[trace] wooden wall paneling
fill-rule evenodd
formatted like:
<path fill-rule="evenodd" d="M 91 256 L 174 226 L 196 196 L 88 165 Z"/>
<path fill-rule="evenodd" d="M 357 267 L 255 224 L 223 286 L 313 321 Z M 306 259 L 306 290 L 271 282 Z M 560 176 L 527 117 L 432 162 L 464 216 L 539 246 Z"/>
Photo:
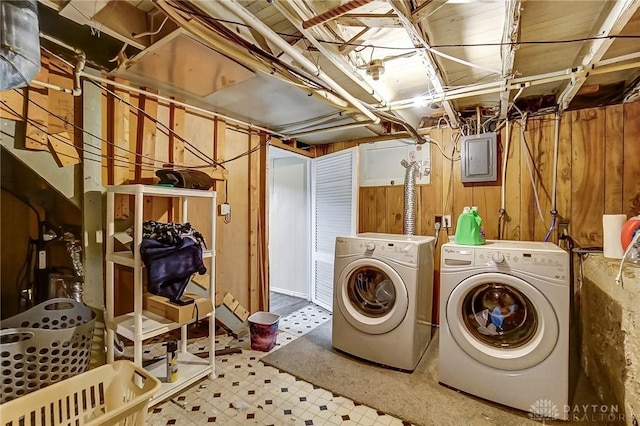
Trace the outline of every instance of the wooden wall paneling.
<path fill-rule="evenodd" d="M 509 145 L 507 162 L 506 167 L 505 190 L 505 208 L 506 212 L 502 222 L 502 239 L 513 240 L 520 240 L 521 236 L 521 219 L 523 212 L 521 208 L 521 201 L 522 195 L 520 190 L 521 184 L 521 176 L 520 172 L 522 159 L 520 137 L 520 128 L 516 121 L 509 122 Z M 506 133 L 506 129 L 502 129 L 502 136 L 507 137 Z"/>
<path fill-rule="evenodd" d="M 330 154 L 329 149 L 331 145 L 324 144 L 322 145 L 316 145 L 312 146 L 312 156 L 314 157 L 318 157 L 323 155 Z"/>
<path fill-rule="evenodd" d="M 13 89 L 0 92 L 0 118 L 4 118 L 16 121 L 23 121 L 22 117 L 26 117 L 26 103 L 25 98 L 27 95 L 27 88 L 21 88 L 19 89 Z M 15 113 L 11 111 L 15 111 Z"/>
<path fill-rule="evenodd" d="M 111 106 L 114 98 L 105 91 L 101 90 L 102 122 L 102 159 L 102 182 L 105 186 L 113 183 L 112 180 L 112 160 L 108 158 L 113 155 L 112 141 L 113 143 L 113 112 Z"/>
<path fill-rule="evenodd" d="M 183 139 L 185 134 L 185 125 L 186 113 L 184 108 L 173 104 L 170 104 L 170 128 L 174 131 L 169 135 L 170 149 L 170 162 L 174 164 L 184 164 L 185 160 L 185 151 L 186 147 Z"/>
<path fill-rule="evenodd" d="M 170 104 L 170 129 L 173 131 L 169 133 L 169 143 L 170 147 L 169 156 L 171 167 L 182 168 L 185 163 L 185 150 L 189 149 L 193 150 L 193 148 L 188 148 L 185 142 L 184 136 L 186 112 L 184 108 L 174 104 Z M 179 222 L 182 220 L 180 216 L 180 208 L 177 202 L 173 200 L 169 200 L 169 209 L 168 216 L 170 221 L 175 221 Z"/>
<path fill-rule="evenodd" d="M 494 239 L 497 235 L 497 223 L 499 215 L 500 205 L 500 187 L 495 185 L 485 184 L 481 185 L 476 183 L 473 188 L 474 205 L 478 207 L 478 212 L 483 221 L 482 225 L 487 239 Z"/>
<path fill-rule="evenodd" d="M 129 155 L 128 151 L 130 147 L 129 141 L 131 136 L 130 131 L 130 107 L 127 103 L 131 98 L 129 92 L 118 88 L 112 88 L 115 95 L 113 105 L 114 156 L 113 175 L 113 183 L 117 185 L 127 182 L 129 178 Z M 127 84 L 127 80 L 117 79 L 115 81 L 122 84 Z"/>
<path fill-rule="evenodd" d="M 217 118 L 214 121 L 214 161 L 221 163 L 225 160 L 226 144 L 226 137 L 227 129 L 226 122 Z M 217 200 L 218 204 L 224 203 L 226 195 L 226 181 L 216 180 L 214 187 L 217 192 Z M 224 225 L 224 220 L 221 216 L 217 218 L 217 223 L 218 229 Z M 222 164 L 218 168 L 223 170 L 227 167 Z"/>
<path fill-rule="evenodd" d="M 434 222 L 434 216 L 444 214 L 445 210 L 443 192 L 443 165 L 449 163 L 442 155 L 437 146 L 432 143 L 427 146 L 430 150 L 431 167 L 430 180 L 430 185 L 421 185 L 422 199 L 421 197 L 423 232 L 427 235 L 435 235 Z M 448 234 L 446 229 L 442 228 L 438 235 L 438 240 L 437 244 L 434 248 L 434 256 L 433 263 L 434 271 L 433 284 L 432 323 L 439 324 L 440 252 L 441 246 L 448 241 Z M 452 129 L 438 129 L 432 130 L 430 136 L 444 147 L 444 141 L 451 139 Z"/>
<path fill-rule="evenodd" d="M 258 225 L 258 251 L 259 273 L 259 310 L 268 310 L 270 305 L 270 290 L 269 257 L 268 243 L 269 239 L 269 199 L 268 168 L 269 158 L 266 135 L 262 134 L 260 137 L 260 143 L 264 146 L 260 151 L 259 167 L 260 173 L 260 190 L 259 212 Z"/>
<path fill-rule="evenodd" d="M 377 218 L 376 210 L 377 192 L 382 188 L 378 187 L 359 187 L 358 230 L 360 232 L 376 232 Z"/>
<path fill-rule="evenodd" d="M 570 115 L 566 113 L 560 117 L 559 149 L 558 152 L 557 175 L 556 208 L 558 212 L 558 221 L 561 222 L 569 223 L 569 232 L 571 235 L 571 224 L 570 217 L 571 213 L 572 197 L 572 135 L 571 131 L 572 127 Z M 558 229 L 557 225 L 553 241 L 558 242 Z"/>
<path fill-rule="evenodd" d="M 449 138 L 443 137 L 443 139 L 439 141 L 443 150 L 449 158 L 442 157 L 441 180 L 440 184 L 442 188 L 442 213 L 452 215 L 452 222 L 451 226 L 454 227 L 459 212 L 454 212 L 454 203 L 453 205 L 454 193 L 456 190 L 454 179 L 454 170 L 459 161 L 451 161 L 451 159 L 457 158 L 459 152 L 455 152 L 455 143 Z M 433 184 L 438 184 L 435 180 Z M 452 152 L 454 156 L 451 157 Z"/>
<path fill-rule="evenodd" d="M 232 293 L 243 307 L 249 308 L 248 294 L 250 286 L 248 261 L 249 257 L 249 216 L 248 212 L 249 178 L 247 171 L 249 167 L 248 157 L 245 156 L 225 164 L 229 172 L 228 187 L 228 201 L 231 206 L 231 223 L 223 223 L 218 228 L 216 266 L 217 264 L 216 279 L 217 291 L 222 294 L 228 292 Z M 232 158 L 248 151 L 249 139 L 246 135 L 227 127 L 225 138 L 225 158 Z"/>
<path fill-rule="evenodd" d="M 223 296 L 226 292 L 221 289 L 228 287 L 225 285 L 221 285 L 220 279 L 221 273 L 227 274 L 228 272 L 222 261 L 221 254 L 226 252 L 226 244 L 228 236 L 225 227 L 230 226 L 224 223 L 224 216 L 216 215 L 216 229 L 217 233 L 216 252 L 216 293 Z M 227 129 L 226 122 L 217 118 L 214 121 L 214 138 L 213 142 L 214 156 L 214 161 L 219 162 L 224 161 L 226 154 L 226 139 Z M 215 181 L 214 187 L 217 193 L 217 205 L 227 202 L 227 181 Z"/>
<path fill-rule="evenodd" d="M 418 185 L 416 188 L 416 235 L 434 235 L 434 222 L 433 224 L 434 215 L 437 214 L 437 205 L 434 194 L 435 194 L 435 186 L 430 184 L 431 185 Z"/>
<path fill-rule="evenodd" d="M 184 150 L 184 164 L 187 166 L 192 165 L 196 166 L 205 163 L 205 159 L 200 157 L 206 157 L 208 163 L 214 158 L 214 142 L 215 124 L 213 119 L 191 112 L 186 112 L 184 120 L 183 135 L 184 139 L 190 142 L 195 147 Z M 210 200 L 204 199 L 189 199 L 188 222 L 204 236 L 210 235 L 211 227 L 216 225 L 211 220 L 210 212 L 211 208 Z M 208 289 L 210 273 L 209 267 L 207 273 L 203 275 L 194 277 L 194 281 L 203 288 Z M 213 168 L 208 168 L 199 170 L 211 175 Z M 211 247 L 211 242 L 207 240 L 207 245 Z M 201 152 L 198 155 L 194 154 L 196 150 Z"/>
<path fill-rule="evenodd" d="M 73 136 L 66 132 L 56 134 L 48 135 L 47 136 L 49 144 L 49 149 L 59 167 L 63 167 L 71 165 L 80 164 L 81 160 L 77 150 L 72 141 Z"/>
<path fill-rule="evenodd" d="M 74 121 L 74 97 L 70 94 L 55 90 L 50 90 L 48 94 L 48 109 L 56 115 L 49 115 L 48 120 L 48 129 L 50 133 L 55 134 L 66 132 L 72 136 L 74 132 L 74 128 L 72 124 Z M 49 83 L 62 87 L 72 89 L 74 85 L 72 70 L 58 60 L 52 59 L 49 62 Z M 79 143 L 73 139 L 73 143 Z"/>
<path fill-rule="evenodd" d="M 113 140 L 114 144 L 113 155 L 113 184 L 118 185 L 126 183 L 129 179 L 129 169 L 134 167 L 129 163 L 130 133 L 130 108 L 127 103 L 131 100 L 129 92 L 118 88 L 112 88 L 116 96 L 113 102 Z M 130 217 L 130 209 L 129 196 L 116 194 L 114 207 L 115 219 L 121 219 Z M 124 80 L 116 78 L 116 82 L 123 84 L 129 83 Z"/>
<path fill-rule="evenodd" d="M 384 233 L 389 232 L 387 228 L 386 197 L 386 187 L 360 187 L 359 192 L 359 207 L 358 228 L 359 232 L 371 232 Z"/>
<path fill-rule="evenodd" d="M 136 169 L 135 180 L 155 178 L 155 170 L 162 165 L 154 161 L 156 148 L 157 125 L 155 121 L 158 116 L 158 103 L 156 99 L 152 97 L 140 96 L 138 106 L 146 112 L 146 114 L 141 114 L 143 118 L 138 120 L 137 141 L 137 146 L 136 150 L 137 156 L 137 161 L 140 165 Z"/>
<path fill-rule="evenodd" d="M 535 234 L 536 224 L 541 220 L 537 209 L 533 187 L 531 181 L 531 174 L 533 174 L 535 183 L 537 182 L 536 173 L 534 138 L 533 137 L 538 123 L 537 120 L 530 119 L 525 123 L 524 143 L 520 138 L 521 150 L 521 191 L 522 195 L 521 200 L 521 210 L 523 214 L 521 218 L 521 238 L 524 240 L 535 240 Z M 528 172 L 531 167 L 532 173 Z M 522 134 L 518 135 L 522 138 Z"/>
<path fill-rule="evenodd" d="M 48 141 L 46 132 L 48 127 L 49 114 L 39 106 L 46 108 L 48 107 L 48 89 L 36 86 L 30 86 L 27 90 L 27 95 L 30 102 L 27 102 L 26 109 L 29 121 L 26 125 L 26 135 L 24 144 L 26 149 L 44 151 L 48 151 Z M 43 82 L 48 82 L 49 76 L 48 61 L 46 57 L 41 57 L 41 67 L 39 72 L 34 79 Z"/>
<path fill-rule="evenodd" d="M 640 214 L 640 130 L 640 102 L 635 102 L 624 105 L 624 157 L 623 202 L 622 211 L 629 217 Z"/>
<path fill-rule="evenodd" d="M 423 202 L 432 203 L 433 205 L 434 214 L 444 214 L 445 210 L 443 196 L 443 168 L 446 161 L 437 147 L 433 143 L 428 146 L 430 150 L 431 171 L 430 178 L 431 194 L 433 198 L 423 199 Z M 437 129 L 432 132 L 438 142 L 442 145 L 445 138 L 449 140 L 452 132 L 451 129 Z M 431 220 L 434 218 L 426 218 Z M 430 224 L 433 228 L 433 223 Z"/>
<path fill-rule="evenodd" d="M 450 179 L 452 179 L 452 189 L 453 189 L 449 203 L 452 207 L 452 227 L 450 231 L 453 235 L 455 232 L 455 226 L 457 222 L 457 219 L 465 206 L 474 206 L 474 190 L 473 185 L 463 184 L 461 180 L 461 162 L 457 160 L 453 162 L 453 168 L 451 168 L 451 163 L 448 159 L 449 163 L 449 167 Z M 460 148 L 461 148 L 459 140 L 456 137 L 455 142 L 455 152 L 451 158 L 456 159 L 460 157 Z M 451 156 L 453 144 L 450 137 L 445 152 L 448 156 Z"/>
<path fill-rule="evenodd" d="M 153 169 L 162 168 L 163 164 L 169 163 L 170 153 L 169 137 L 170 117 L 170 108 L 168 103 L 161 102 L 155 102 L 156 117 L 159 124 L 155 124 L 145 122 L 146 138 L 144 144 L 144 151 L 149 150 L 150 155 L 156 160 Z M 145 206 L 150 211 L 144 215 L 153 220 L 164 222 L 169 222 L 170 200 L 157 197 L 145 197 Z M 149 170 L 149 177 L 155 177 L 155 170 Z M 152 106 L 150 98 L 145 101 L 145 105 Z M 151 146 L 146 146 L 148 142 Z"/>
<path fill-rule="evenodd" d="M 534 191 L 531 181 L 531 173 L 534 177 L 534 182 L 537 182 L 536 174 L 535 153 L 535 140 L 534 136 L 537 130 L 538 120 L 531 119 L 526 122 L 525 127 L 524 139 L 522 139 L 521 126 L 521 121 L 518 122 L 518 142 L 521 148 L 521 158 L 520 171 L 521 179 L 520 183 L 521 199 L 521 210 L 522 214 L 520 223 L 521 239 L 531 241 L 535 240 L 535 235 L 536 223 L 541 221 L 537 208 Z"/>
<path fill-rule="evenodd" d="M 534 240 L 543 242 L 550 227 L 552 218 L 551 211 L 552 208 L 554 148 L 555 119 L 551 114 L 547 116 L 536 118 L 537 125 L 533 130 L 535 134 L 531 148 L 534 154 L 534 177 L 544 221 L 537 214 L 534 229 Z"/>
<path fill-rule="evenodd" d="M 605 145 L 604 154 L 605 158 L 604 173 L 604 214 L 618 214 L 623 212 L 623 190 L 624 168 L 624 109 L 623 105 L 615 105 L 604 108 L 605 118 Z M 636 116 L 635 121 L 639 120 Z"/>
<path fill-rule="evenodd" d="M 387 220 L 387 227 L 386 232 L 394 234 L 403 234 L 404 206 L 403 207 L 404 194 L 404 186 L 397 185 L 399 186 L 389 186 L 385 187 L 386 195 L 386 208 L 385 208 Z"/>
<path fill-rule="evenodd" d="M 498 179 L 495 183 L 490 183 L 475 184 L 473 188 L 473 202 L 478 208 L 479 215 L 483 218 L 483 228 L 487 239 L 493 239 L 497 238 L 498 229 L 498 221 L 501 205 L 501 192 L 502 160 L 505 154 L 504 149 L 506 141 L 499 135 L 498 164 Z"/>
<path fill-rule="evenodd" d="M 11 249 L 4 248 L 1 252 L 2 266 L 0 270 L 0 299 L 1 307 L 0 314 L 3 319 L 11 317 L 19 312 L 19 296 L 17 288 L 17 279 L 24 263 L 30 238 L 38 235 L 38 228 L 36 215 L 26 204 L 18 200 L 14 195 L 3 189 L 0 196 L 0 215 L 2 219 L 0 223 L 0 232 L 6 248 L 10 244 Z M 42 218 L 43 212 L 40 208 L 36 207 Z"/>
<path fill-rule="evenodd" d="M 145 96 L 141 94 L 134 93 L 130 93 L 130 97 L 129 101 L 132 105 L 129 109 L 129 145 L 127 154 L 129 163 L 128 173 L 128 177 L 127 181 L 131 183 L 136 181 L 136 176 L 140 176 L 141 172 L 140 154 L 142 147 L 142 126 L 144 122 L 144 114 L 139 110 L 144 110 Z"/>
<path fill-rule="evenodd" d="M 70 94 L 55 90 L 48 91 L 48 110 L 52 112 L 48 117 L 48 132 L 54 135 L 48 137 L 49 145 L 49 149 L 56 159 L 59 166 L 63 167 L 69 165 L 81 163 L 80 157 L 76 149 L 80 139 L 75 137 L 74 118 L 74 107 L 75 109 L 74 97 Z M 72 71 L 66 65 L 55 59 L 49 59 L 49 73 L 48 77 L 49 83 L 62 87 L 72 89 L 74 85 Z"/>
<path fill-rule="evenodd" d="M 604 211 L 604 158 L 605 116 L 603 107 L 577 111 L 572 122 L 572 148 L 573 152 L 572 165 L 572 175 L 573 197 L 571 218 L 573 223 L 572 236 L 578 246 L 602 246 L 602 229 L 601 218 Z"/>
<path fill-rule="evenodd" d="M 249 303 L 248 308 L 250 312 L 255 312 L 259 310 L 260 306 L 260 302 L 259 255 L 259 246 L 260 198 L 260 152 L 256 151 L 249 155 L 248 167 L 249 183 L 249 192 L 248 196 L 249 206 L 249 256 L 248 260 L 249 272 Z M 249 148 L 252 149 L 260 146 L 260 136 L 253 134 L 249 138 Z"/>

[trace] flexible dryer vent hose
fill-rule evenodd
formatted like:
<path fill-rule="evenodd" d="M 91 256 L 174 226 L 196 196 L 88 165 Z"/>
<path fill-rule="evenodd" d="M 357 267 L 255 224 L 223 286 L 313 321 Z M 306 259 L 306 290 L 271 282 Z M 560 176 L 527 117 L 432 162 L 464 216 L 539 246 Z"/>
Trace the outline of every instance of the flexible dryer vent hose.
<path fill-rule="evenodd" d="M 410 163 L 404 160 L 400 163 L 405 167 L 404 196 L 404 222 L 403 231 L 405 235 L 414 235 L 415 231 L 415 195 L 416 175 L 418 171 L 418 162 L 412 162 Z"/>

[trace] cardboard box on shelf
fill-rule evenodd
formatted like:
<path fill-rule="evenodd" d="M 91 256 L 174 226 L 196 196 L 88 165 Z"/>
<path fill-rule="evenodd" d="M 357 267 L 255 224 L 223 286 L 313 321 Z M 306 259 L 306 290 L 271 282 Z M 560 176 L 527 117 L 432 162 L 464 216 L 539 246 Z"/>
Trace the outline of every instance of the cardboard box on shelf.
<path fill-rule="evenodd" d="M 213 311 L 213 305 L 211 300 L 192 293 L 185 293 L 184 296 L 194 298 L 194 303 L 182 306 L 171 303 L 166 297 L 159 296 L 149 293 L 145 293 L 143 301 L 144 309 L 150 312 L 168 319 L 177 323 L 185 323 L 197 318 L 203 318 L 209 313 Z"/>

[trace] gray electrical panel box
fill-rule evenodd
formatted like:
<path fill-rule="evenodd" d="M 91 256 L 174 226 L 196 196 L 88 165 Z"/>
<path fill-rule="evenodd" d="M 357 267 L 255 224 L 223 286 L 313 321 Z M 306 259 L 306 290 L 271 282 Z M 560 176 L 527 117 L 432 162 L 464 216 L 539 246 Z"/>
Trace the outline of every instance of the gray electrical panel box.
<path fill-rule="evenodd" d="M 461 164 L 462 170 L 461 182 L 493 182 L 497 181 L 497 140 L 496 133 L 484 133 L 476 135 L 464 136 L 460 139 L 462 144 L 461 151 Z"/>

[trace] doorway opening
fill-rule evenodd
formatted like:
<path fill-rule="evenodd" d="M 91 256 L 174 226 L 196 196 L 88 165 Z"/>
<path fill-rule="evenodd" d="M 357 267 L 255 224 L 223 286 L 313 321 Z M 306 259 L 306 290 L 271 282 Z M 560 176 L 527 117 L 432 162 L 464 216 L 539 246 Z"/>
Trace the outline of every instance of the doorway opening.
<path fill-rule="evenodd" d="M 269 256 L 270 312 L 284 316 L 301 308 L 311 302 L 310 264 L 311 226 L 310 211 L 311 207 L 310 186 L 310 159 L 306 157 L 278 148 L 269 147 Z"/>

